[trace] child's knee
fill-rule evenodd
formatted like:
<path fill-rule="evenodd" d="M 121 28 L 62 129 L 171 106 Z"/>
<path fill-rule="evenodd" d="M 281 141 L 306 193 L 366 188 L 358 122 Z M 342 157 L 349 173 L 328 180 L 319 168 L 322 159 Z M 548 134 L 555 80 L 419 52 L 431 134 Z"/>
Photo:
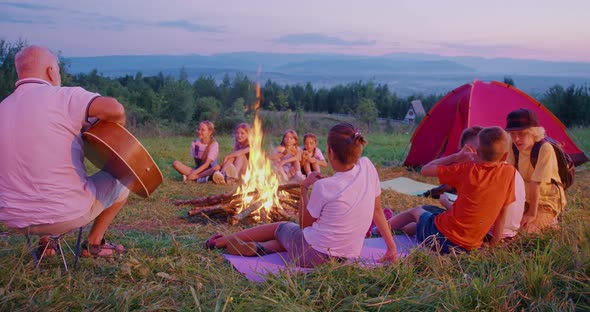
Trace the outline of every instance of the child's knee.
<path fill-rule="evenodd" d="M 417 223 L 422 215 L 423 214 L 427 212 L 422 206 L 417 206 L 419 207 L 412 208 L 410 212 L 411 214 L 414 218 L 416 223 Z"/>

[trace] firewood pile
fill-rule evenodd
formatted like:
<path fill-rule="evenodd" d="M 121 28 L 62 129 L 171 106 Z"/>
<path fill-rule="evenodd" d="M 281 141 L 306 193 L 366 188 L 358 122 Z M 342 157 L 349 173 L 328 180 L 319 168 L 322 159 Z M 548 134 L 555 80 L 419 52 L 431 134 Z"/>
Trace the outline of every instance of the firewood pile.
<path fill-rule="evenodd" d="M 262 207 L 262 200 L 259 198 L 257 190 L 248 194 L 252 199 L 245 206 L 243 202 L 243 194 L 227 193 L 215 195 L 189 200 L 179 200 L 174 202 L 175 205 L 193 205 L 193 208 L 188 212 L 188 216 L 195 216 L 200 215 L 208 218 L 213 216 L 226 215 L 229 224 L 234 225 L 241 223 L 252 223 L 282 221 L 292 219 L 297 213 L 301 196 L 299 184 L 285 184 L 279 186 L 277 192 L 279 205 L 274 204 L 269 210 Z"/>

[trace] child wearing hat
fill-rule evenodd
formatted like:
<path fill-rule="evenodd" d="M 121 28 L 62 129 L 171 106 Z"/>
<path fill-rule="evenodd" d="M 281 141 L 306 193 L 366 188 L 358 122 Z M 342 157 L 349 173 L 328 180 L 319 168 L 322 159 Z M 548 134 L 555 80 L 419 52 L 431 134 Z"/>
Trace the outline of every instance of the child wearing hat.
<path fill-rule="evenodd" d="M 539 152 L 537 163 L 533 166 L 530 158 L 533 145 L 545 138 L 545 129 L 540 126 L 535 112 L 529 109 L 522 108 L 511 112 L 507 115 L 507 124 L 505 129 L 510 135 L 514 146 L 518 152 L 518 158 L 511 148 L 507 161 L 515 166 L 521 174 L 525 182 L 525 190 L 526 196 L 524 213 L 521 223 L 521 228 L 528 233 L 537 233 L 543 229 L 557 224 L 557 219 L 566 204 L 566 199 L 559 175 L 557 159 L 553 148 L 549 142 L 542 143 Z M 552 183 L 553 180 L 560 183 Z"/>

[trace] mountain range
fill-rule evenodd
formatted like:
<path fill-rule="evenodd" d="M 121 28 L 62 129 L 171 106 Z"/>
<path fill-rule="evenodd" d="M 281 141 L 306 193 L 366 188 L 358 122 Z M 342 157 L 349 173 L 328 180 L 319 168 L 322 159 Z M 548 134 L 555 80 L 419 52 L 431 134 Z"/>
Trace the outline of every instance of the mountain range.
<path fill-rule="evenodd" d="M 183 67 L 192 81 L 203 75 L 209 75 L 220 81 L 225 74 L 233 75 L 240 73 L 246 74 L 252 79 L 258 79 L 263 82 L 270 79 L 281 84 L 303 84 L 310 82 L 316 87 L 327 87 L 362 80 L 388 84 L 391 90 L 402 96 L 419 93 L 426 94 L 443 94 L 463 84 L 475 80 L 503 80 L 505 76 L 512 78 L 518 88 L 534 96 L 541 94 L 556 84 L 566 87 L 572 84 L 577 86 L 588 85 L 590 81 L 590 63 L 574 62 L 555 62 L 536 60 L 501 58 L 488 59 L 470 56 L 459 56 L 451 57 L 433 54 L 409 53 L 394 53 L 378 56 L 366 56 L 342 54 L 304 54 L 240 52 L 207 55 L 192 54 L 186 55 L 138 55 L 83 57 L 71 57 L 66 59 L 69 73 L 87 73 L 95 69 L 101 74 L 111 77 L 134 75 L 139 71 L 145 76 L 155 75 L 161 72 L 166 75 L 177 76 Z"/>

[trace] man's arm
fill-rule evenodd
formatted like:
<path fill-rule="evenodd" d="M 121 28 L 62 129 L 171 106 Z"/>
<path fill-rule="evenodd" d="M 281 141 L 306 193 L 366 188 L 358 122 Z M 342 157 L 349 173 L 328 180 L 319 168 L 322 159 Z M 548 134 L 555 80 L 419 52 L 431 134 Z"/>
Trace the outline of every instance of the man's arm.
<path fill-rule="evenodd" d="M 88 112 L 88 117 L 94 117 L 103 120 L 112 122 L 117 123 L 123 126 L 125 125 L 126 118 L 124 106 L 115 99 L 110 97 L 99 96 L 92 101 L 89 105 Z"/>

